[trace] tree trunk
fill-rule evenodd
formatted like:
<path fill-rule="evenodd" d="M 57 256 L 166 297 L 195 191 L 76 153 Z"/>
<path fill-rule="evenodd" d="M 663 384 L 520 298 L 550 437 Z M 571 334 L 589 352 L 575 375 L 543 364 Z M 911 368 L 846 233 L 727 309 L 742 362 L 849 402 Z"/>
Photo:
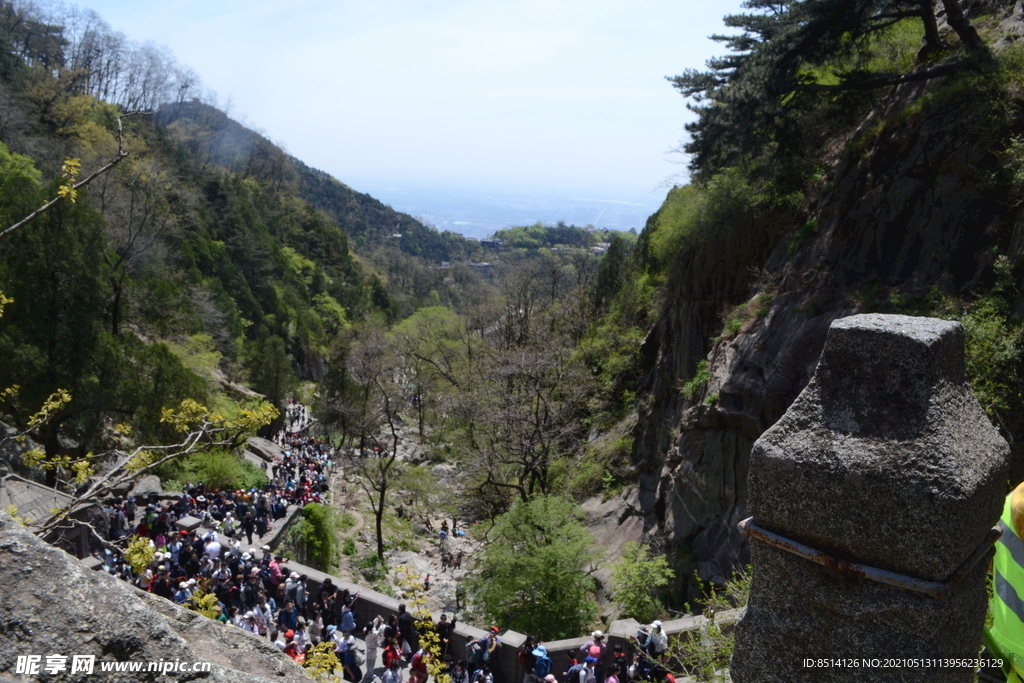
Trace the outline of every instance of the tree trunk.
<path fill-rule="evenodd" d="M 947 22 L 956 33 L 973 58 L 983 65 L 990 65 L 993 60 L 989 50 L 963 12 L 958 0 L 942 0 L 946 13 Z"/>
<path fill-rule="evenodd" d="M 926 59 L 931 55 L 938 52 L 944 47 L 939 36 L 936 20 L 934 13 L 934 0 L 919 0 L 920 10 L 922 21 L 924 25 L 924 44 L 918 53 L 918 59 Z"/>
<path fill-rule="evenodd" d="M 379 499 L 378 505 L 375 509 L 376 536 L 377 544 L 377 553 L 380 560 L 384 562 L 384 550 L 382 526 L 382 520 L 385 508 L 385 497 L 384 492 L 382 489 Z"/>

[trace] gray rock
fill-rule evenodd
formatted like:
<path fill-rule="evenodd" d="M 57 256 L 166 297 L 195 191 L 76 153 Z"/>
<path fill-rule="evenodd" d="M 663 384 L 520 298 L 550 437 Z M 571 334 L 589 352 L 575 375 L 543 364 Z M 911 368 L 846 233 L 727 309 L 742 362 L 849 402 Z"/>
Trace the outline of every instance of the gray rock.
<path fill-rule="evenodd" d="M 963 328 L 956 322 L 902 316 L 858 315 L 833 322 L 815 376 L 783 417 L 753 445 L 748 483 L 750 511 L 760 526 L 843 559 L 930 580 L 944 580 L 973 552 L 1000 517 L 1010 449 L 987 419 L 967 384 L 963 356 Z M 840 574 L 757 541 L 752 546 L 754 573 L 748 612 L 738 627 L 732 674 L 737 683 L 760 681 L 864 680 L 865 671 L 804 669 L 800 663 L 804 657 L 970 657 L 977 653 L 986 606 L 984 561 L 946 601 Z M 919 672 L 872 670 L 871 680 L 971 681 L 970 669 L 923 669 Z"/>
<path fill-rule="evenodd" d="M 133 681 L 201 680 L 234 683 L 302 682 L 310 680 L 300 668 L 268 641 L 201 616 L 158 597 L 144 593 L 102 572 L 88 570 L 77 559 L 39 540 L 4 512 L 0 511 L 0 612 L 0 673 L 14 674 L 18 655 L 54 655 L 94 655 L 97 661 L 94 675 L 64 673 L 43 678 L 56 681 Z M 210 673 L 179 673 L 165 676 L 157 672 L 100 673 L 98 661 L 156 662 L 160 661 L 211 662 Z"/>
<path fill-rule="evenodd" d="M 275 443 L 269 440 L 259 437 L 250 437 L 248 440 L 248 447 L 251 452 L 269 463 L 275 459 L 279 459 L 283 458 L 283 449 Z"/>
<path fill-rule="evenodd" d="M 141 477 L 136 481 L 129 494 L 138 497 L 147 496 L 150 492 L 162 493 L 163 489 L 161 481 L 158 476 L 149 474 Z"/>

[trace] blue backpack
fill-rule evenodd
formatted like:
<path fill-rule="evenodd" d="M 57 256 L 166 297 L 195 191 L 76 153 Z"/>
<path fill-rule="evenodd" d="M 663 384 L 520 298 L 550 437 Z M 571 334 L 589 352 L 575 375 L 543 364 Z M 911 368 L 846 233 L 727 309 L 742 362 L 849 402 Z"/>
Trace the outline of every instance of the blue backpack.
<path fill-rule="evenodd" d="M 547 655 L 546 651 L 539 648 L 532 651 L 535 658 L 534 674 L 539 678 L 543 678 L 551 672 L 552 661 Z"/>

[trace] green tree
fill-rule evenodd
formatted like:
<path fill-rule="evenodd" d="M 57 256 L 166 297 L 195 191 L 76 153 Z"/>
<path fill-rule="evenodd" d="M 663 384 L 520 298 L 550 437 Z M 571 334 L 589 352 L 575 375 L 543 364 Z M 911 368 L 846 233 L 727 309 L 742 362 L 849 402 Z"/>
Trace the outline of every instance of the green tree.
<path fill-rule="evenodd" d="M 538 496 L 527 501 L 518 501 L 504 514 L 498 518 L 467 587 L 472 605 L 486 619 L 523 633 L 536 634 L 545 640 L 579 636 L 591 627 L 597 618 L 598 608 L 593 596 L 595 582 L 591 575 L 591 565 L 599 559 L 593 538 L 582 522 L 582 513 L 578 506 L 557 496 Z"/>
<path fill-rule="evenodd" d="M 320 571 L 331 571 L 336 566 L 340 550 L 339 546 L 337 512 L 328 505 L 313 503 L 303 507 L 301 518 L 295 528 L 289 532 L 289 540 L 302 560 Z"/>
<path fill-rule="evenodd" d="M 630 542 L 625 545 L 622 557 L 612 570 L 612 586 L 614 599 L 622 609 L 622 616 L 634 618 L 643 623 L 648 623 L 658 616 L 661 606 L 657 596 L 658 589 L 668 585 L 675 575 L 664 556 L 652 557 L 649 548 L 636 542 Z"/>
<path fill-rule="evenodd" d="M 691 156 L 691 168 L 706 177 L 769 149 L 776 156 L 790 157 L 795 145 L 808 138 L 806 129 L 817 129 L 809 119 L 794 116 L 794 112 L 814 110 L 821 93 L 864 91 L 945 76 L 968 67 L 988 67 L 992 57 L 955 0 L 941 0 L 948 24 L 958 37 L 961 49 L 941 53 L 933 0 L 746 0 L 742 6 L 752 12 L 724 17 L 725 25 L 742 31 L 736 35 L 711 37 L 726 44 L 732 54 L 708 60 L 709 71 L 690 70 L 669 79 L 684 96 L 693 97 L 697 120 L 685 126 L 691 138 L 684 148 Z M 895 32 L 903 49 L 879 59 L 879 46 L 891 40 Z M 933 57 L 951 55 L 936 64 Z"/>
<path fill-rule="evenodd" d="M 283 414 L 285 399 L 294 390 L 298 383 L 289 358 L 284 340 L 277 335 L 267 334 L 260 336 L 251 346 L 247 366 L 250 381 L 254 389 L 262 394 Z M 276 423 L 272 428 L 278 428 Z"/>
<path fill-rule="evenodd" d="M 594 295 L 595 310 L 599 313 L 607 312 L 612 300 L 628 280 L 629 274 L 630 255 L 632 250 L 632 244 L 626 239 L 616 234 L 598 267 Z"/>

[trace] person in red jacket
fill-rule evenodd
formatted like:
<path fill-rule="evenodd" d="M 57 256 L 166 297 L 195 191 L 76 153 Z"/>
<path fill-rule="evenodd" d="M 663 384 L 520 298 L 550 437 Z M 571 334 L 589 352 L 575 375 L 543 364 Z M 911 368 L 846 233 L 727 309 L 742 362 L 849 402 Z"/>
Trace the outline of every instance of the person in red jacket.
<path fill-rule="evenodd" d="M 428 676 L 428 663 L 432 655 L 429 651 L 425 652 L 422 648 L 413 655 L 410 664 L 410 676 L 409 683 L 426 683 Z"/>

